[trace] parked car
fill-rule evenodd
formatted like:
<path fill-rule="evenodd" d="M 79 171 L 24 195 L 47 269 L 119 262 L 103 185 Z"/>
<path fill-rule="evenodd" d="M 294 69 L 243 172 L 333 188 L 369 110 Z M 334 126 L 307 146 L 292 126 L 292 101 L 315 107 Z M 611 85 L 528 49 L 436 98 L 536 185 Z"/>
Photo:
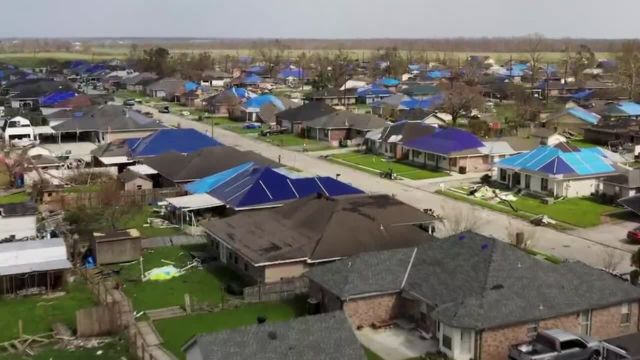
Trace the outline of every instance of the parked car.
<path fill-rule="evenodd" d="M 552 360 L 571 359 L 600 360 L 602 352 L 602 343 L 588 337 L 575 335 L 562 330 L 549 330 L 539 332 L 532 341 L 511 346 L 509 356 L 509 360 Z"/>
<path fill-rule="evenodd" d="M 261 129 L 262 126 L 261 123 L 255 122 L 250 122 L 243 125 L 244 130 L 245 129 Z"/>
<path fill-rule="evenodd" d="M 277 128 L 275 129 L 271 129 L 263 130 L 260 132 L 260 136 L 269 136 L 274 135 L 283 134 L 288 132 L 288 129 L 284 128 Z"/>
<path fill-rule="evenodd" d="M 135 104 L 135 99 L 130 99 L 132 98 L 124 100 L 123 105 L 126 106 L 131 107 L 135 106 L 136 102 Z"/>
<path fill-rule="evenodd" d="M 640 244 L 640 227 L 637 227 L 633 229 L 627 232 L 627 239 L 632 242 L 638 244 Z"/>
<path fill-rule="evenodd" d="M 147 117 L 149 118 L 153 118 L 153 116 L 154 116 L 152 112 L 146 111 L 147 112 L 143 112 L 142 114 Z"/>
<path fill-rule="evenodd" d="M 161 113 L 170 113 L 170 107 L 168 106 L 165 106 L 161 107 L 158 111 Z"/>

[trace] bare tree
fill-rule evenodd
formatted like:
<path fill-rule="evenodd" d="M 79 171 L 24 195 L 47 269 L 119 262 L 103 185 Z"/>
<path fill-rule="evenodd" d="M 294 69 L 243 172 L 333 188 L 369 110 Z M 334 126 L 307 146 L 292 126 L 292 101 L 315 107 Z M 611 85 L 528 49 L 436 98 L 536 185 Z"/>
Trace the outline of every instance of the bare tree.
<path fill-rule="evenodd" d="M 628 92 L 629 98 L 634 99 L 639 95 L 637 89 L 640 76 L 640 42 L 634 40 L 623 43 L 622 52 L 618 59 L 619 63 L 619 74 L 622 80 L 623 85 Z"/>
<path fill-rule="evenodd" d="M 531 75 L 530 78 L 531 86 L 533 87 L 537 79 L 537 71 L 539 67 L 543 61 L 543 54 L 542 54 L 544 43 L 544 39 L 543 35 L 536 33 L 537 34 L 530 35 L 527 39 L 527 51 L 530 64 Z"/>
<path fill-rule="evenodd" d="M 611 272 L 615 272 L 622 262 L 624 258 L 621 252 L 613 248 L 608 248 L 602 252 L 602 268 L 607 271 Z"/>
<path fill-rule="evenodd" d="M 443 85 L 443 89 L 444 99 L 440 107 L 441 110 L 451 115 L 453 125 L 457 126 L 457 121 L 463 114 L 470 114 L 472 110 L 481 110 L 484 104 L 484 98 L 481 89 L 477 86 L 470 86 L 461 82 L 454 81 L 449 83 L 449 85 Z"/>

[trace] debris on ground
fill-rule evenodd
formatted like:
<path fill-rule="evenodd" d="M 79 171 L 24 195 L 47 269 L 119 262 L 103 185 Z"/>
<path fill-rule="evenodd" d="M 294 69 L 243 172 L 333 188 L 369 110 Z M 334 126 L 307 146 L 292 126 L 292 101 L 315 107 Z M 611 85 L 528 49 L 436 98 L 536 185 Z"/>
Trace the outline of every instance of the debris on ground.
<path fill-rule="evenodd" d="M 196 260 L 191 262 L 186 266 L 182 268 L 177 268 L 173 265 L 170 265 L 154 268 L 146 272 L 143 277 L 143 281 L 149 281 L 147 280 L 158 281 L 162 281 L 171 279 L 183 275 L 186 271 L 192 267 L 196 266 L 200 267 L 200 262 Z"/>

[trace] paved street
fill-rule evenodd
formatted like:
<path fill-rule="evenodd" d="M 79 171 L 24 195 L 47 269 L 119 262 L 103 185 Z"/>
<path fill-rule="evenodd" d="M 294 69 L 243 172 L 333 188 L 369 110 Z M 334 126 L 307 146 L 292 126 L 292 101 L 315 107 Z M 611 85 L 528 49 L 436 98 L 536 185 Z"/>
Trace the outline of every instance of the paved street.
<path fill-rule="evenodd" d="M 300 153 L 276 147 L 260 141 L 219 128 L 215 128 L 213 136 L 222 143 L 244 150 L 251 150 L 289 166 L 301 169 L 308 173 L 324 176 L 339 176 L 340 180 L 350 183 L 370 193 L 384 193 L 391 194 L 399 199 L 420 209 L 431 208 L 447 218 L 455 219 L 454 223 L 473 223 L 473 230 L 508 242 L 514 231 L 523 231 L 534 239 L 532 246 L 542 251 L 566 258 L 580 260 L 595 267 L 602 267 L 606 257 L 613 255 L 621 260 L 617 271 L 626 272 L 630 270 L 630 251 L 635 247 L 627 246 L 605 232 L 595 236 L 590 230 L 585 230 L 589 236 L 584 233 L 570 234 L 547 228 L 535 227 L 524 221 L 480 207 L 450 199 L 431 192 L 437 188 L 437 184 L 407 181 L 391 181 L 317 158 L 311 153 Z M 185 119 L 172 114 L 159 114 L 151 107 L 138 105 L 141 110 L 154 112 L 160 120 L 169 125 L 195 128 L 203 132 L 212 132 L 209 125 Z"/>

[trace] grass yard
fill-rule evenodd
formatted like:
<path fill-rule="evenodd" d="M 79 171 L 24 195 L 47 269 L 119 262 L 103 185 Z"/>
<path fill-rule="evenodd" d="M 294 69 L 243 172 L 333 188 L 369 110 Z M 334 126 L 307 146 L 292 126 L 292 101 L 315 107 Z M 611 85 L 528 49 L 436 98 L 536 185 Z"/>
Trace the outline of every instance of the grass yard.
<path fill-rule="evenodd" d="M 558 201 L 550 205 L 546 205 L 538 199 L 527 197 L 519 197 L 513 204 L 519 210 L 538 215 L 546 215 L 555 220 L 579 227 L 583 228 L 595 226 L 601 224 L 601 216 L 605 214 L 620 209 L 615 207 L 598 203 L 591 198 L 587 197 L 583 198 L 571 198 Z"/>
<path fill-rule="evenodd" d="M 193 268 L 188 270 L 184 275 L 165 281 L 140 281 L 141 274 L 139 262 L 120 266 L 121 271 L 120 276 L 124 283 L 124 291 L 130 297 L 136 311 L 155 309 L 172 306 L 184 306 L 184 294 L 190 294 L 192 303 L 200 303 L 219 304 L 226 295 L 223 289 L 225 283 L 233 282 L 242 283 L 242 279 L 230 269 L 223 267 L 218 267 L 214 269 L 201 269 Z M 202 251 L 204 246 L 199 245 L 195 246 L 173 247 L 163 247 L 145 251 L 143 258 L 143 267 L 145 272 L 157 267 L 169 265 L 165 260 L 175 263 L 175 267 L 180 268 L 186 266 L 191 259 L 187 251 Z"/>
<path fill-rule="evenodd" d="M 62 322 L 71 328 L 75 328 L 75 312 L 80 309 L 94 306 L 94 300 L 88 288 L 79 279 L 66 287 L 67 294 L 54 298 L 44 298 L 40 296 L 33 296 L 18 298 L 0 298 L 0 342 L 16 339 L 19 335 L 18 326 L 18 321 L 22 319 L 24 334 L 35 335 L 52 331 L 51 326 L 54 322 Z"/>
<path fill-rule="evenodd" d="M 317 151 L 330 149 L 333 147 L 327 142 L 319 141 L 311 139 L 306 139 L 293 134 L 278 134 L 280 135 L 262 136 L 258 136 L 257 139 L 266 142 L 270 143 L 277 146 L 282 147 L 301 149 L 306 148 L 307 151 Z"/>
<path fill-rule="evenodd" d="M 8 354 L 0 357 L 0 360 L 84 360 L 89 359 L 112 360 L 120 360 L 129 358 L 128 346 L 126 342 L 118 339 L 99 347 L 88 349 L 69 350 L 65 349 L 45 348 L 37 349 L 35 356 L 23 356 L 12 354 Z M 100 350 L 101 354 L 97 355 Z"/>
<path fill-rule="evenodd" d="M 17 203 L 21 203 L 29 200 L 31 198 L 25 193 L 27 192 L 18 192 L 20 193 L 15 193 L 10 195 L 2 196 L 0 196 L 0 205 L 12 204 Z"/>
<path fill-rule="evenodd" d="M 366 358 L 368 359 L 366 360 L 384 360 L 383 358 L 368 348 L 363 346 Z"/>
<path fill-rule="evenodd" d="M 157 213 L 154 213 L 152 208 L 148 206 L 144 206 L 142 209 L 137 211 L 118 225 L 121 228 L 135 228 L 140 232 L 142 237 L 149 238 L 154 237 L 169 236 L 181 234 L 182 232 L 179 227 L 161 228 L 156 228 L 149 226 L 143 226 L 147 223 L 147 219 L 151 217 L 158 217 Z"/>
<path fill-rule="evenodd" d="M 391 161 L 381 156 L 370 154 L 365 154 L 357 152 L 350 152 L 348 153 L 336 154 L 329 157 L 335 162 L 372 173 L 376 174 L 391 169 L 399 176 L 412 180 L 421 180 L 448 176 L 446 172 L 428 170 L 395 161 Z"/>
<path fill-rule="evenodd" d="M 597 145 L 591 143 L 586 141 L 583 139 L 578 139 L 574 140 L 570 140 L 570 143 L 580 148 L 585 148 L 596 147 Z"/>
<path fill-rule="evenodd" d="M 225 310 L 215 313 L 199 314 L 178 318 L 155 321 L 154 325 L 164 340 L 164 347 L 178 357 L 184 360 L 184 355 L 179 351 L 183 345 L 194 336 L 198 334 L 226 330 L 256 324 L 257 316 L 266 316 L 268 322 L 285 321 L 305 314 L 305 302 L 303 298 L 298 298 L 293 300 L 284 302 L 262 303 L 249 304 L 233 309 Z"/>
<path fill-rule="evenodd" d="M 495 107 L 496 115 L 497 119 L 501 122 L 505 122 L 506 118 L 510 121 L 514 120 L 516 117 L 515 112 L 516 114 L 515 104 L 510 104 L 502 103 L 504 104 L 496 103 L 494 107 Z"/>

